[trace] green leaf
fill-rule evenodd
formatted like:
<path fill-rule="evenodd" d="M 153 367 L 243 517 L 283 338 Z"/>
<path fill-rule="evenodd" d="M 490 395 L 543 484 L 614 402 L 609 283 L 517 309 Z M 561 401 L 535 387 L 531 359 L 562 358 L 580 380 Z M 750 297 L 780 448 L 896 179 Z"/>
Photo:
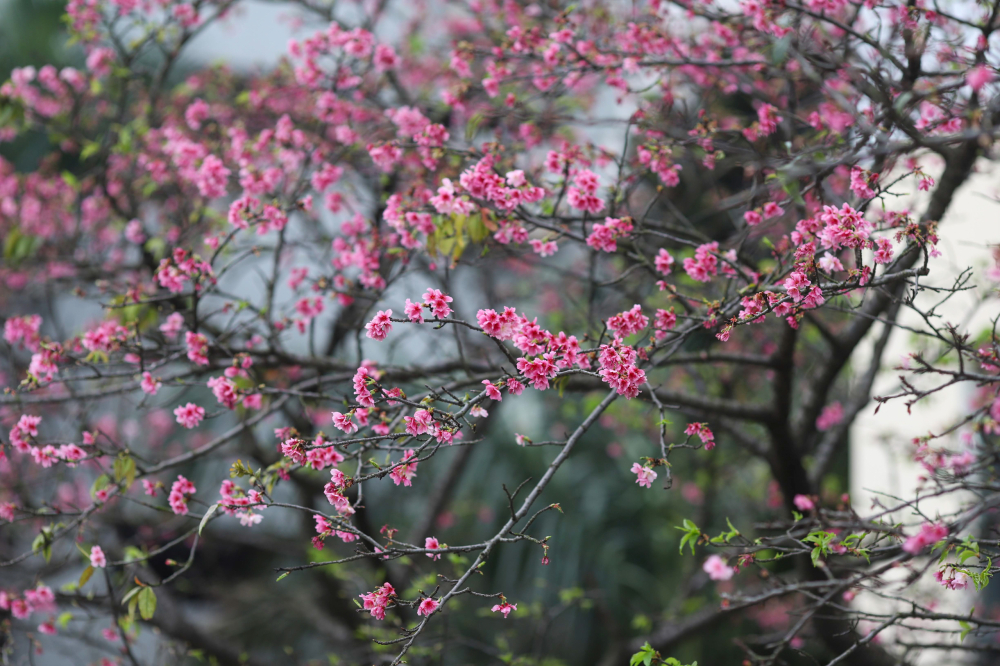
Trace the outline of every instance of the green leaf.
<path fill-rule="evenodd" d="M 110 481 L 109 477 L 103 474 L 94 481 L 91 491 L 91 496 L 94 497 L 97 491 L 101 490 L 109 485 Z"/>
<path fill-rule="evenodd" d="M 164 257 L 166 252 L 166 244 L 165 239 L 158 237 L 148 239 L 144 245 L 144 249 L 152 255 L 158 261 Z"/>
<path fill-rule="evenodd" d="M 116 483 L 124 483 L 124 489 L 129 488 L 134 482 L 136 474 L 136 468 L 134 459 L 127 452 L 121 452 L 114 462 L 113 466 L 114 476 Z"/>
<path fill-rule="evenodd" d="M 80 160 L 86 160 L 95 155 L 100 150 L 100 144 L 94 141 L 87 141 L 84 145 L 80 153 Z"/>
<path fill-rule="evenodd" d="M 41 552 L 46 562 L 49 562 L 51 555 L 51 537 L 49 528 L 43 528 L 33 541 L 32 546 L 32 552 Z"/>
<path fill-rule="evenodd" d="M 93 566 L 88 565 L 81 574 L 78 581 L 78 587 L 81 588 L 87 583 L 92 576 L 95 570 Z"/>
<path fill-rule="evenodd" d="M 276 582 L 279 582 L 285 578 L 291 573 L 289 572 L 283 572 L 276 580 Z"/>
<path fill-rule="evenodd" d="M 144 588 L 138 586 L 133 588 L 122 598 L 121 603 L 123 606 L 127 603 L 137 595 Z"/>
<path fill-rule="evenodd" d="M 479 128 L 485 119 L 485 116 L 481 113 L 476 113 L 468 121 L 465 132 L 465 138 L 466 142 L 471 142 L 477 133 Z"/>
<path fill-rule="evenodd" d="M 19 229 L 15 228 L 8 232 L 4 242 L 3 257 L 12 264 L 16 264 L 33 255 L 39 244 L 39 239 L 33 236 L 23 234 Z"/>
<path fill-rule="evenodd" d="M 141 549 L 135 546 L 127 546 L 124 550 L 124 561 L 129 562 L 141 561 L 147 558 L 146 553 Z"/>
<path fill-rule="evenodd" d="M 200 536 L 204 527 L 208 522 L 212 515 L 217 511 L 219 507 L 219 503 L 215 503 L 206 511 L 200 522 L 198 529 L 198 533 Z"/>
<path fill-rule="evenodd" d="M 638 652 L 632 655 L 629 662 L 630 666 L 638 666 L 638 664 L 650 665 L 654 656 L 658 656 L 656 652 L 647 641 Z"/>
<path fill-rule="evenodd" d="M 150 620 L 154 616 L 157 602 L 156 595 L 153 589 L 149 587 L 144 587 L 138 595 L 138 606 L 140 615 L 143 620 Z"/>
<path fill-rule="evenodd" d="M 727 524 L 731 530 L 728 532 L 719 533 L 720 535 L 711 539 L 710 541 L 715 544 L 722 543 L 728 543 L 735 537 L 740 535 L 740 532 L 733 526 L 728 517 L 726 517 Z"/>
<path fill-rule="evenodd" d="M 964 642 L 964 641 L 967 636 L 973 629 L 973 624 L 963 621 L 959 621 L 959 625 L 963 631 L 960 634 L 960 642 Z"/>
<path fill-rule="evenodd" d="M 682 526 L 675 526 L 675 529 L 685 532 L 680 542 L 679 551 L 682 555 L 685 545 L 689 545 L 692 555 L 695 555 L 695 545 L 701 536 L 701 532 L 700 528 L 688 519 L 684 519 Z"/>
<path fill-rule="evenodd" d="M 811 543 L 815 545 L 811 553 L 812 562 L 814 567 L 819 565 L 820 558 L 829 554 L 832 550 L 830 545 L 837 536 L 831 532 L 817 531 L 810 534 L 801 540 L 806 543 Z"/>
<path fill-rule="evenodd" d="M 469 235 L 472 241 L 476 243 L 482 242 L 484 240 L 489 236 L 489 231 L 480 215 L 474 215 L 469 218 L 468 227 Z"/>

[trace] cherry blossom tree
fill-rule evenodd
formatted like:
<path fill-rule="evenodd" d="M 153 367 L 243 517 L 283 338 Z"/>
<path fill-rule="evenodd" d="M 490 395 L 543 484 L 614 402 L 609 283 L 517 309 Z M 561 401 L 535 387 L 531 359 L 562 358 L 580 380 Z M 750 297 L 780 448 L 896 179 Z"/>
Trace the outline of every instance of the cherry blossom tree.
<path fill-rule="evenodd" d="M 981 592 L 999 566 L 1000 543 L 991 517 L 1000 499 L 995 473 L 1000 431 L 1000 346 L 996 333 L 1000 257 L 951 277 L 941 241 L 950 208 L 974 173 L 991 171 L 999 115 L 997 2 L 850 0 L 423 2 L 296 0 L 301 30 L 278 67 L 249 75 L 219 66 L 191 69 L 185 50 L 211 26 L 241 11 L 239 0 L 71 0 L 66 7 L 67 37 L 82 52 L 79 67 L 19 67 L 0 88 L 0 149 L 33 136 L 47 147 L 35 160 L 0 159 L 3 335 L 0 470 L 0 608 L 9 663 L 28 663 L 36 652 L 73 649 L 74 663 L 143 665 L 209 658 L 223 664 L 358 663 L 680 664 L 684 661 L 889 665 L 933 653 L 948 662 L 995 651 L 1000 618 L 989 609 L 951 613 L 936 598 Z M 845 462 L 853 424 L 888 403 L 929 411 L 938 395 L 959 384 L 970 389 L 951 424 L 903 446 L 924 472 L 917 494 L 852 505 Z M 890 338 L 909 337 L 907 358 L 888 357 Z M 950 322 L 941 308 L 960 299 L 968 318 Z M 896 391 L 874 391 L 886 371 L 899 378 Z"/>

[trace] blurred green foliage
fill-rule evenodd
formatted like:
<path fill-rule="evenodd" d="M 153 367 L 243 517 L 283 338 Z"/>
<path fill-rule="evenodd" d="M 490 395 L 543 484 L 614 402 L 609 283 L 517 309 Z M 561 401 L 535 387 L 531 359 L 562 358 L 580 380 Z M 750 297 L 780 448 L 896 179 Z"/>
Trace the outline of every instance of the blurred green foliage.
<path fill-rule="evenodd" d="M 65 34 L 62 30 L 62 17 L 65 3 L 59 0 L 0 0 L 0 71 L 6 79 L 12 68 L 30 65 L 38 67 L 48 64 L 59 66 L 71 65 L 79 62 L 81 55 L 79 50 L 66 46 Z"/>
<path fill-rule="evenodd" d="M 28 66 L 39 68 L 49 63 L 57 67 L 80 66 L 83 60 L 82 50 L 77 46 L 68 45 L 63 20 L 65 2 L 61 0 L 0 0 L 0 82 L 6 81 L 14 68 Z M 20 137 L 12 143 L 0 143 L 0 156 L 12 162 L 19 171 L 31 171 L 50 148 L 45 137 L 38 133 L 30 133 Z"/>

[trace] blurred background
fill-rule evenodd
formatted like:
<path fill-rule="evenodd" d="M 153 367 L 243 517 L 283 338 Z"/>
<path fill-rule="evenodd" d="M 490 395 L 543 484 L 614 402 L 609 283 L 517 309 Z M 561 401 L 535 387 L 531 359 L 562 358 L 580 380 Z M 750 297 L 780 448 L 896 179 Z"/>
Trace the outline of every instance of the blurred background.
<path fill-rule="evenodd" d="M 551 536 L 550 565 L 542 565 L 540 548 L 502 548 L 488 563 L 477 589 L 503 592 L 519 609 L 506 622 L 490 616 L 487 605 L 468 597 L 457 600 L 429 639 L 412 653 L 415 662 L 442 665 L 506 663 L 546 666 L 618 666 L 633 640 L 670 625 L 671 618 L 692 618 L 717 606 L 729 583 L 709 583 L 698 558 L 678 555 L 679 524 L 688 517 L 711 534 L 725 529 L 727 518 L 743 529 L 783 517 L 782 503 L 763 466 L 734 447 L 722 466 L 717 455 L 699 451 L 676 466 L 673 491 L 636 492 L 630 463 L 649 453 L 655 427 L 645 406 L 620 401 L 585 438 L 539 503 L 560 502 L 565 513 L 548 513 L 538 522 L 536 533 Z M 157 629 L 141 635 L 136 655 L 165 663 L 209 662 L 272 664 L 334 664 L 373 663 L 371 638 L 394 638 L 391 626 L 375 626 L 348 601 L 386 579 L 411 596 L 418 587 L 430 594 L 435 582 L 429 562 L 401 560 L 387 566 L 330 566 L 274 583 L 273 568 L 332 557 L 308 548 L 311 521 L 287 521 L 266 517 L 254 530 L 218 523 L 200 550 L 194 567 L 161 602 Z M 515 434 L 539 441 L 564 437 L 600 398 L 590 395 L 567 401 L 530 392 L 492 407 L 486 445 L 445 451 L 433 465 L 423 466 L 404 504 L 390 488 L 377 488 L 362 518 L 370 531 L 384 524 L 450 543 L 471 543 L 493 535 L 506 518 L 500 483 L 513 487 L 544 469 L 553 453 L 545 448 L 517 449 Z M 919 470 L 910 462 L 909 441 L 935 424 L 931 419 L 902 419 L 889 404 L 876 419 L 861 417 L 851 432 L 851 442 L 824 483 L 824 499 L 834 505 L 845 492 L 862 513 L 881 492 L 905 497 L 918 484 Z M 285 5 L 249 2 L 197 39 L 174 77 L 179 81 L 196 68 L 220 62 L 241 73 L 273 67 L 284 53 L 288 38 L 316 25 Z M 0 0 L 0 81 L 16 66 L 81 65 L 82 52 L 65 41 L 60 0 Z M 764 640 L 789 626 L 786 602 L 776 601 L 758 609 L 706 623 L 673 642 L 670 655 L 707 666 L 741 663 L 740 641 Z M 984 224 L 982 216 L 998 214 L 994 174 L 980 174 L 966 190 L 942 227 L 942 247 L 955 269 L 989 261 L 988 244 L 1000 242 L 999 224 Z M 92 417 L 126 439 L 149 437 L 149 422 L 126 404 L 110 404 Z M 560 302 L 560 294 L 514 277 L 494 285 L 500 302 Z M 0 145 L 0 154 L 24 172 L 32 169 L 47 150 L 44 136 L 30 136 Z M 81 653 L 78 643 L 52 641 L 55 647 L 34 658 L 34 664 L 90 663 L 105 652 Z M 942 422 L 952 420 L 972 397 L 958 393 L 939 396 L 930 415 Z M 745 378 L 706 374 L 706 391 L 722 388 L 738 397 L 754 388 Z M 75 330 L 100 312 L 77 301 L 62 315 L 66 329 Z M 115 526 L 122 541 L 142 536 L 143 513 L 139 510 Z M 983 602 L 969 589 L 942 602 L 960 612 Z M 674 204 L 691 217 L 706 213 L 698 196 L 679 196 Z M 325 480 L 321 472 L 302 482 L 300 501 L 309 502 Z M 0 309 L 24 312 L 17 294 L 0 290 Z M 226 477 L 227 461 L 199 469 L 206 481 Z M 316 406 L 313 427 L 330 429 L 328 406 Z M 185 559 L 188 550 L 180 545 L 153 562 L 167 571 L 166 558 Z M 53 586 L 75 580 L 80 571 L 69 563 Z M 896 374 L 889 367 L 875 392 L 891 390 Z M 183 640 L 193 649 L 186 658 L 162 636 Z M 815 664 L 809 656 L 789 654 L 787 664 Z M 467 557 L 452 556 L 455 574 L 467 566 Z M 97 643 L 102 625 L 82 631 Z M 900 335 L 892 352 L 899 356 L 907 341 Z M 428 504 L 442 509 L 425 522 Z M 685 424 L 671 424 L 675 440 Z M 963 304 L 955 301 L 955 316 L 961 319 Z M 23 581 L 4 580 L 0 571 L 0 587 Z"/>

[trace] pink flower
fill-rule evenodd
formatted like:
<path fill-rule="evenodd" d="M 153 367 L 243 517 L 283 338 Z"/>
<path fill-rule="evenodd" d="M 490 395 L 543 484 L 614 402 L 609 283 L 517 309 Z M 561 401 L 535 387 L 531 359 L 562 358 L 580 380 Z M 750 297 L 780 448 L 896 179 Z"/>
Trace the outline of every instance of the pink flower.
<path fill-rule="evenodd" d="M 879 174 L 869 172 L 857 166 L 851 168 L 850 179 L 850 188 L 859 199 L 866 199 L 874 197 L 876 193 L 872 188 L 872 185 L 876 185 L 878 180 Z"/>
<path fill-rule="evenodd" d="M 966 75 L 966 82 L 973 90 L 977 92 L 994 79 L 993 71 L 986 65 L 980 65 L 969 70 Z"/>
<path fill-rule="evenodd" d="M 345 414 L 338 412 L 332 412 L 333 423 L 335 427 L 347 434 L 351 434 L 357 431 L 358 427 L 352 420 L 351 413 Z"/>
<path fill-rule="evenodd" d="M 42 318 L 38 315 L 29 315 L 20 317 L 13 317 L 7 320 L 4 325 L 4 338 L 9 344 L 14 345 L 20 343 L 31 351 L 38 352 L 40 340 L 39 331 L 42 322 Z"/>
<path fill-rule="evenodd" d="M 718 242 L 712 242 L 701 245 L 697 248 L 694 257 L 684 259 L 683 264 L 686 274 L 694 280 L 702 282 L 709 282 L 713 276 L 717 275 L 718 269 L 718 261 L 716 254 L 718 251 Z"/>
<path fill-rule="evenodd" d="M 107 564 L 107 560 L 105 554 L 100 546 L 96 545 L 92 547 L 89 555 L 91 566 L 95 568 L 104 568 Z"/>
<path fill-rule="evenodd" d="M 948 567 L 944 570 L 940 570 L 936 572 L 934 577 L 941 585 L 950 590 L 959 590 L 967 588 L 969 583 L 969 577 L 964 573 L 957 571 L 953 567 Z"/>
<path fill-rule="evenodd" d="M 177 422 L 184 427 L 190 429 L 196 427 L 203 419 L 205 415 L 205 410 L 199 406 L 189 402 L 184 406 L 175 408 L 174 412 Z"/>
<path fill-rule="evenodd" d="M 25 619 L 30 616 L 31 610 L 25 599 L 16 599 L 10 602 L 10 609 L 13 616 L 18 619 Z"/>
<path fill-rule="evenodd" d="M 604 224 L 595 223 L 593 227 L 592 232 L 586 240 L 587 245 L 594 249 L 610 253 L 616 251 L 617 247 L 617 238 L 622 237 L 628 237 L 633 228 L 631 221 L 607 217 Z M 662 248 L 660 252 L 665 252 Z"/>
<path fill-rule="evenodd" d="M 874 259 L 877 264 L 887 264 L 891 262 L 894 253 L 891 241 L 889 239 L 880 237 L 875 240 L 876 248 L 874 255 Z"/>
<path fill-rule="evenodd" d="M 112 321 L 106 321 L 84 334 L 82 342 L 85 348 L 91 351 L 96 351 L 111 352 L 117 349 L 128 333 L 127 329 Z"/>
<path fill-rule="evenodd" d="M 418 615 L 429 616 L 437 610 L 440 604 L 440 602 L 431 598 L 425 598 L 419 604 L 417 612 Z"/>
<path fill-rule="evenodd" d="M 773 217 L 779 216 L 785 212 L 776 202 L 767 202 L 763 207 L 762 214 L 765 219 L 769 219 Z"/>
<path fill-rule="evenodd" d="M 161 384 L 160 380 L 152 376 L 150 372 L 142 372 L 142 377 L 140 383 L 140 387 L 144 393 L 151 395 L 156 395 Z"/>
<path fill-rule="evenodd" d="M 442 293 L 440 290 L 428 288 L 423 297 L 423 302 L 430 308 L 433 315 L 438 318 L 446 318 L 453 310 L 446 304 L 454 301 L 451 297 Z"/>
<path fill-rule="evenodd" d="M 920 532 L 913 536 L 908 537 L 902 547 L 904 551 L 913 555 L 917 554 L 925 547 L 936 543 L 948 537 L 949 531 L 946 525 L 926 523 L 920 527 Z"/>
<path fill-rule="evenodd" d="M 38 437 L 38 427 L 42 420 L 42 416 L 30 415 L 22 415 L 19 420 L 16 426 L 18 428 L 23 432 L 33 437 Z"/>
<path fill-rule="evenodd" d="M 637 462 L 631 467 L 631 472 L 637 474 L 637 479 L 636 481 L 641 487 L 652 488 L 652 483 L 658 476 L 656 472 L 652 469 L 641 465 L 641 464 Z"/>
<path fill-rule="evenodd" d="M 412 485 L 411 479 L 416 475 L 417 462 L 397 465 L 390 473 L 390 477 L 397 486 L 401 484 L 408 487 Z M 412 449 L 408 449 L 404 454 L 402 462 L 409 460 L 416 457 L 416 452 Z"/>
<path fill-rule="evenodd" d="M 202 334 L 198 334 L 188 331 L 186 334 L 187 355 L 188 359 L 197 364 L 202 365 L 208 365 L 209 361 L 207 354 L 208 339 Z"/>
<path fill-rule="evenodd" d="M 194 131 L 200 130 L 203 122 L 208 119 L 210 112 L 209 106 L 205 101 L 200 98 L 196 98 L 187 108 L 185 112 L 185 120 L 190 129 Z"/>
<path fill-rule="evenodd" d="M 625 346 L 620 339 L 616 339 L 609 345 L 602 345 L 598 358 L 601 367 L 600 374 L 604 382 L 615 388 L 618 393 L 630 400 L 639 394 L 639 386 L 646 382 L 646 376 L 643 370 L 636 367 L 637 353 L 632 347 Z M 544 388 L 548 388 L 546 380 Z"/>
<path fill-rule="evenodd" d="M 408 416 L 404 417 L 406 424 L 406 432 L 413 436 L 418 436 L 427 433 L 433 421 L 432 415 L 428 410 L 420 409 L 415 412 L 412 417 Z"/>
<path fill-rule="evenodd" d="M 505 620 L 511 612 L 517 610 L 517 605 L 508 603 L 507 601 L 503 601 L 501 604 L 497 604 L 492 607 L 491 612 L 499 612 L 503 614 Z"/>
<path fill-rule="evenodd" d="M 841 271 L 845 270 L 843 264 L 836 256 L 829 254 L 825 254 L 818 260 L 819 267 L 824 271 L 828 273 L 832 273 L 836 271 Z"/>
<path fill-rule="evenodd" d="M 529 243 L 535 253 L 540 255 L 542 258 L 554 255 L 559 250 L 556 242 L 552 240 L 547 241 L 543 241 L 539 239 L 533 239 L 529 241 Z"/>
<path fill-rule="evenodd" d="M 759 212 L 755 211 L 748 211 L 744 213 L 744 219 L 746 223 L 750 226 L 754 226 L 758 225 L 763 221 L 763 217 Z"/>
<path fill-rule="evenodd" d="M 184 318 L 182 314 L 178 312 L 173 312 L 159 328 L 164 335 L 170 337 L 174 337 L 180 332 L 184 325 Z"/>
<path fill-rule="evenodd" d="M 380 44 L 375 47 L 373 59 L 376 71 L 383 72 L 396 67 L 400 61 L 399 57 L 391 46 L 384 44 Z"/>
<path fill-rule="evenodd" d="M 387 334 L 392 328 L 392 324 L 390 320 L 392 309 L 384 311 L 379 311 L 365 327 L 367 331 L 366 336 L 379 342 L 384 340 Z"/>
<path fill-rule="evenodd" d="M 179 474 L 177 479 L 172 485 L 168 498 L 168 502 L 173 512 L 179 515 L 187 515 L 188 511 L 188 498 L 196 492 L 196 486 L 185 478 Z"/>
<path fill-rule="evenodd" d="M 435 550 L 441 548 L 439 541 L 434 537 L 426 537 L 424 546 L 426 550 L 427 549 Z M 440 560 L 441 556 L 442 555 L 429 553 L 426 556 L 434 560 Z"/>
<path fill-rule="evenodd" d="M 734 569 L 726 564 L 725 560 L 718 555 L 713 554 L 707 558 L 703 565 L 703 570 L 708 574 L 710 579 L 716 581 L 728 581 L 734 576 Z"/>
<path fill-rule="evenodd" d="M 422 313 L 423 303 L 414 303 L 409 299 L 407 299 L 404 307 L 404 311 L 410 321 L 416 323 L 424 323 L 424 318 Z"/>
<path fill-rule="evenodd" d="M 499 390 L 490 380 L 483 380 L 482 383 L 485 387 L 485 390 L 489 398 L 496 401 L 502 401 L 502 396 Z"/>
<path fill-rule="evenodd" d="M 372 376 L 371 370 L 363 365 L 357 369 L 357 370 L 352 380 L 356 398 L 359 404 L 365 407 L 374 407 L 374 399 L 368 386 L 368 378 Z"/>
<path fill-rule="evenodd" d="M 230 170 L 224 166 L 223 161 L 214 155 L 207 155 L 204 159 L 195 179 L 195 183 L 203 197 L 216 198 L 226 196 L 227 186 Z"/>
<path fill-rule="evenodd" d="M 24 595 L 25 600 L 30 610 L 37 612 L 51 612 L 56 610 L 55 596 L 51 588 L 40 584 L 33 590 L 25 590 Z"/>
<path fill-rule="evenodd" d="M 690 436 L 698 436 L 705 446 L 706 450 L 710 450 L 715 447 L 714 434 L 706 423 L 696 422 L 688 424 L 685 429 L 684 434 Z"/>
<path fill-rule="evenodd" d="M 513 338 L 518 321 L 515 309 L 507 306 L 501 314 L 492 309 L 477 311 L 477 320 L 479 324 L 487 334 L 500 340 L 508 340 Z"/>
<path fill-rule="evenodd" d="M 384 583 L 381 587 L 377 588 L 372 592 L 367 594 L 359 595 L 363 601 L 363 609 L 370 611 L 371 616 L 379 620 L 384 620 L 386 607 L 393 596 L 395 596 L 395 591 L 392 585 L 388 583 Z"/>
<path fill-rule="evenodd" d="M 816 422 L 816 428 L 821 431 L 826 431 L 842 422 L 844 415 L 844 411 L 840 402 L 838 401 L 824 407 Z"/>
<path fill-rule="evenodd" d="M 816 508 L 813 500 L 806 495 L 798 494 L 793 499 L 794 505 L 801 511 L 811 511 Z"/>
<path fill-rule="evenodd" d="M 489 77 L 482 80 L 482 84 L 488 96 L 492 98 L 497 96 L 499 93 L 499 83 L 496 79 Z"/>
<path fill-rule="evenodd" d="M 808 288 L 811 284 L 804 272 L 796 270 L 784 281 L 783 285 L 788 293 L 796 303 L 800 302 L 805 296 Z"/>
<path fill-rule="evenodd" d="M 631 335 L 638 333 L 645 329 L 649 323 L 649 318 L 643 315 L 641 305 L 636 304 L 629 310 L 618 314 L 608 319 L 607 324 L 608 328 L 615 332 L 616 335 L 622 338 L 626 338 Z"/>
<path fill-rule="evenodd" d="M 664 275 L 666 275 L 670 273 L 675 260 L 666 249 L 660 248 L 657 255 L 654 259 L 654 264 L 656 271 Z"/>
<path fill-rule="evenodd" d="M 212 389 L 214 395 L 219 403 L 230 409 L 235 408 L 239 398 L 235 383 L 227 377 L 212 377 L 207 382 L 207 386 Z"/>
<path fill-rule="evenodd" d="M 109 48 L 103 47 L 92 50 L 86 60 L 86 64 L 87 68 L 99 77 L 104 77 L 111 73 L 111 65 L 115 60 L 115 52 Z"/>

